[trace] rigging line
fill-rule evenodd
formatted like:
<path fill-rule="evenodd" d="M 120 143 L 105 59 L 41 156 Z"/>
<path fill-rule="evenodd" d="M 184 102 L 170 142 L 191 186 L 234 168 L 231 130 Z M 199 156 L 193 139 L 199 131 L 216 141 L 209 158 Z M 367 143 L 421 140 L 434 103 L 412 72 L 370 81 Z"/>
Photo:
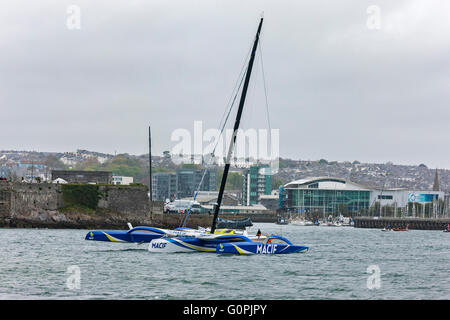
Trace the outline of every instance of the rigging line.
<path fill-rule="evenodd" d="M 235 85 L 228 101 L 227 106 L 229 105 L 232 110 L 232 108 L 238 92 L 243 80 L 243 74 L 245 74 L 247 70 L 247 64 L 248 58 L 251 52 L 251 47 L 250 47 L 239 74 L 237 79 L 236 80 Z M 226 113 L 227 113 L 227 109 L 225 107 L 225 109 L 220 122 L 219 123 L 219 128 L 221 127 L 222 121 L 224 118 Z M 233 100 L 230 106 L 230 101 L 233 99 Z M 231 112 L 229 109 L 228 114 Z M 239 79 L 241 79 L 240 83 Z M 234 96 L 234 100 L 233 97 L 233 95 Z M 225 122 L 226 124 L 226 119 Z M 227 117 L 228 120 L 228 116 Z"/>
<path fill-rule="evenodd" d="M 236 82 L 236 84 L 232 92 L 235 95 L 231 95 L 227 105 L 230 105 L 229 109 L 227 114 L 225 109 L 224 113 L 221 120 L 219 124 L 219 129 L 220 127 L 222 128 L 220 132 L 219 136 L 213 149 L 212 155 L 214 156 L 218 143 L 221 140 L 219 139 L 223 132 L 234 105 L 240 89 L 244 80 L 246 72 L 248 67 L 247 64 L 248 58 L 251 52 L 251 47 L 250 47 L 243 65 L 239 74 L 239 76 Z M 230 103 L 231 99 L 232 100 L 231 105 Z M 223 119 L 224 121 L 222 125 L 222 123 Z M 226 118 L 225 116 L 226 113 Z"/>
<path fill-rule="evenodd" d="M 222 134 L 225 128 L 226 122 L 227 122 L 230 115 L 233 107 L 234 105 L 240 89 L 244 80 L 247 69 L 246 67 L 244 75 L 243 73 L 242 76 L 241 80 L 239 84 L 238 90 L 237 90 L 232 102 L 232 104 L 227 115 L 224 123 L 223 124 L 219 137 L 219 139 Z M 213 150 L 214 153 L 216 146 L 217 148 L 218 141 L 217 141 L 216 145 Z"/>
<path fill-rule="evenodd" d="M 204 170 L 201 180 L 195 193 L 193 198 L 193 202 L 196 200 L 199 191 L 206 175 L 207 169 L 211 164 L 212 160 L 214 157 L 216 149 L 220 140 L 220 136 L 222 135 L 225 128 L 227 122 L 232 110 L 241 87 L 245 77 L 247 71 L 246 62 L 245 60 L 244 66 L 241 70 L 240 74 L 241 80 L 237 84 L 237 90 L 235 85 L 235 93 L 230 106 L 227 114 L 224 120 L 220 133 L 218 137 L 212 153 L 213 157 L 209 158 L 209 162 Z M 188 218 L 190 214 L 193 203 L 189 206 L 188 211 L 184 220 L 181 227 L 184 227 Z M 250 54 L 250 50 L 247 55 L 246 60 Z M 221 119 L 221 123 L 225 114 L 225 112 Z M 231 101 L 231 96 L 230 99 Z"/>
<path fill-rule="evenodd" d="M 246 71 L 247 73 L 247 68 L 242 68 L 241 72 L 240 73 L 240 77 L 241 77 L 236 90 L 230 106 L 224 122 L 221 127 L 221 130 L 213 150 L 212 154 L 214 155 L 219 142 L 219 139 L 225 129 L 226 124 L 230 115 L 236 100 L 245 77 Z M 246 57 L 248 58 L 249 53 Z"/>
<path fill-rule="evenodd" d="M 224 122 L 220 133 L 215 145 L 213 149 L 212 155 L 214 156 L 215 152 L 216 149 L 220 140 L 220 136 L 222 135 L 229 117 L 233 108 L 235 102 L 242 84 L 245 77 L 245 76 L 246 71 L 242 76 L 241 80 L 238 87 L 227 115 Z M 202 177 L 197 189 L 195 192 L 194 196 L 193 201 L 195 201 L 200 190 L 201 186 L 203 183 L 207 170 L 211 164 L 212 160 L 214 157 L 209 158 L 209 162 L 204 170 Z M 189 206 L 189 207 L 188 211 L 182 225 L 182 227 L 184 227 L 188 217 L 189 217 L 190 213 L 193 203 Z"/>
<path fill-rule="evenodd" d="M 258 85 L 257 81 L 252 81 L 254 82 L 249 83 L 246 101 L 247 108 L 242 112 L 248 116 L 242 118 L 239 130 L 242 130 L 243 135 L 241 135 L 241 139 L 238 135 L 236 142 L 233 146 L 233 153 L 236 158 L 239 144 L 239 139 L 243 145 L 241 151 L 243 151 L 244 162 L 248 162 L 246 160 L 248 157 L 249 162 L 258 163 L 258 139 L 256 142 L 256 153 L 252 155 L 252 141 L 251 137 L 248 137 L 248 144 L 247 142 L 245 132 L 246 128 L 249 129 L 254 129 L 258 136 L 257 124 L 257 120 L 255 123 L 254 118 L 258 113 L 257 99 L 254 98 L 257 96 L 258 90 Z M 259 76 L 259 69 L 254 67 L 252 77 L 257 80 Z M 257 53 L 255 56 L 255 60 L 259 59 L 259 55 Z M 255 61 L 255 66 L 259 63 Z"/>
<path fill-rule="evenodd" d="M 265 97 L 266 111 L 268 124 L 269 130 L 269 135 L 268 133 L 269 139 L 270 150 L 272 150 L 271 131 L 270 117 L 269 110 L 269 106 L 268 102 L 267 93 L 266 83 L 264 69 L 263 59 L 262 50 L 262 41 L 259 46 L 260 58 L 262 72 L 263 84 Z"/>
<path fill-rule="evenodd" d="M 246 114 L 250 115 L 247 118 L 243 117 L 241 127 L 245 127 L 249 128 L 253 125 L 256 131 L 257 130 L 258 122 L 253 122 L 251 120 L 255 114 L 258 114 L 258 102 L 255 98 L 260 89 L 259 84 L 256 80 L 253 83 L 249 84 L 247 98 L 247 108 Z M 257 150 L 255 155 L 257 157 L 253 159 L 250 158 L 250 141 L 249 139 L 248 148 L 244 151 L 249 153 L 244 155 L 244 161 L 247 162 L 246 159 L 252 160 L 256 164 L 260 162 Z M 255 65 L 258 65 L 258 60 L 261 60 L 262 64 L 262 54 L 260 46 L 258 48 L 255 57 Z M 255 68 L 252 75 L 254 79 L 259 79 L 259 69 Z M 264 82 L 264 88 L 267 114 L 267 118 L 269 121 L 269 115 L 268 113 L 266 88 Z M 270 120 L 269 123 L 269 140 L 271 137 Z M 258 140 L 257 149 L 259 151 L 259 142 L 261 137 L 258 136 Z M 235 144 L 234 147 L 233 152 L 236 152 L 237 144 Z M 260 37 L 259 44 L 260 45 L 262 41 Z M 263 82 L 264 80 L 264 74 L 262 73 Z M 271 146 L 270 139 L 269 141 L 269 146 Z M 257 136 L 260 133 L 257 132 Z M 245 140 L 244 143 L 247 145 Z M 271 150 L 270 148 L 267 150 Z"/>
<path fill-rule="evenodd" d="M 245 77 L 245 75 L 247 72 L 248 67 L 247 63 L 252 49 L 252 45 L 251 45 L 248 50 L 247 55 L 243 62 L 243 65 L 239 74 L 239 76 L 236 82 L 234 94 L 234 98 L 233 95 L 229 98 L 233 97 L 233 99 L 229 110 L 222 127 L 221 132 L 218 138 L 216 145 L 213 150 L 213 154 L 214 154 L 218 141 L 224 130 L 224 128 L 228 119 L 230 115 L 235 102 Z M 239 78 L 240 79 L 239 86 L 238 84 Z M 236 88 L 237 84 L 238 86 L 236 91 Z M 223 119 L 222 115 L 222 119 L 220 123 L 221 123 Z M 230 102 L 229 100 L 228 105 Z"/>
<path fill-rule="evenodd" d="M 230 166 L 230 161 L 233 149 L 233 145 L 235 144 L 241 118 L 243 110 L 245 103 L 246 95 L 251 75 L 254 62 L 255 54 L 263 22 L 263 18 L 261 18 L 259 23 L 251 53 L 248 65 L 248 69 L 246 73 L 238 108 L 234 124 L 233 131 L 227 154 L 226 160 L 224 168 L 224 172 L 222 177 L 219 191 L 218 195 L 217 202 L 214 206 L 214 215 L 210 233 L 214 234 L 222 200 L 224 194 L 226 183 L 227 178 Z"/>
<path fill-rule="evenodd" d="M 222 135 L 222 133 L 230 115 L 236 99 L 245 77 L 245 75 L 247 72 L 248 67 L 247 63 L 252 49 L 252 45 L 251 44 L 247 53 L 246 57 L 243 62 L 243 65 L 240 72 L 233 91 L 232 90 L 232 95 L 231 95 L 227 105 L 229 105 L 232 98 L 233 97 L 230 108 L 224 122 L 222 126 L 221 132 L 218 138 Z M 225 111 L 219 124 L 219 129 L 221 126 L 222 121 L 224 118 L 224 114 L 225 116 L 226 108 Z M 213 150 L 213 154 L 214 154 L 217 144 L 216 145 Z M 238 80 L 241 79 L 240 81 Z M 234 92 L 234 97 L 233 95 Z"/>

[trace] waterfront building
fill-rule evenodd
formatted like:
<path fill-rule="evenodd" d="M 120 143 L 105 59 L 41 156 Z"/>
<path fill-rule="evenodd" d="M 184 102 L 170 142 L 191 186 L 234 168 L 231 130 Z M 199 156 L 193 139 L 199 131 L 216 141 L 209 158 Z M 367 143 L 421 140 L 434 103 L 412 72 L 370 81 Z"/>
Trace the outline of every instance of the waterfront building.
<path fill-rule="evenodd" d="M 260 195 L 270 195 L 272 190 L 272 176 L 270 166 L 266 165 L 261 166 L 252 166 L 244 171 L 243 176 L 243 185 L 242 194 L 243 204 L 249 206 L 257 204 L 260 202 Z"/>
<path fill-rule="evenodd" d="M 217 171 L 214 169 L 196 169 L 184 168 L 182 169 L 177 169 L 175 173 L 160 173 L 152 174 L 152 191 L 153 199 L 163 201 L 167 199 L 174 200 L 172 199 L 192 198 L 196 190 L 203 191 L 215 191 L 217 188 Z M 200 184 L 200 183 L 204 174 L 203 182 Z"/>
<path fill-rule="evenodd" d="M 340 178 L 320 177 L 309 178 L 293 181 L 280 188 L 279 199 L 280 206 L 291 212 L 321 214 L 328 216 L 329 214 L 338 213 L 343 214 L 355 212 L 368 209 L 370 204 L 370 189 L 366 187 Z"/>
<path fill-rule="evenodd" d="M 400 215 L 408 215 L 420 217 L 436 217 L 440 215 L 439 203 L 442 203 L 441 207 L 443 208 L 445 193 L 440 191 L 425 191 L 409 190 L 401 188 L 373 188 L 352 182 L 345 179 L 332 177 L 314 177 L 293 181 L 280 187 L 279 202 L 279 207 L 289 212 L 294 212 L 307 214 L 312 213 L 325 216 L 332 215 L 351 215 L 357 213 L 364 215 L 367 214 L 370 208 L 374 209 L 372 215 L 382 216 L 386 214 L 386 210 L 383 211 L 383 207 L 392 207 L 391 214 Z"/>
<path fill-rule="evenodd" d="M 266 194 L 260 195 L 259 200 L 260 204 L 267 208 L 268 210 L 272 210 L 275 211 L 278 209 L 279 197 L 279 190 L 272 190 L 271 194 L 269 195 L 264 195 Z"/>
<path fill-rule="evenodd" d="M 213 169 L 193 169 L 183 168 L 181 169 L 177 169 L 176 174 L 176 184 L 177 186 L 176 191 L 176 195 L 177 199 L 188 197 L 193 197 L 196 190 L 203 191 L 215 191 L 217 188 L 217 170 Z"/>
<path fill-rule="evenodd" d="M 174 199 L 176 194 L 177 183 L 177 177 L 175 173 L 156 173 L 152 175 L 152 200 L 164 201 L 167 199 Z"/>
<path fill-rule="evenodd" d="M 372 206 L 375 202 L 379 202 L 383 206 L 391 205 L 391 206 L 395 205 L 399 207 L 404 207 L 411 203 L 426 204 L 440 199 L 443 201 L 446 193 L 439 191 L 428 191 L 410 190 L 402 188 L 395 188 L 383 189 L 375 188 L 371 190 L 370 202 Z"/>
<path fill-rule="evenodd" d="M 123 176 L 113 175 L 112 178 L 112 184 L 119 185 L 128 185 L 133 184 L 134 179 L 133 177 Z"/>

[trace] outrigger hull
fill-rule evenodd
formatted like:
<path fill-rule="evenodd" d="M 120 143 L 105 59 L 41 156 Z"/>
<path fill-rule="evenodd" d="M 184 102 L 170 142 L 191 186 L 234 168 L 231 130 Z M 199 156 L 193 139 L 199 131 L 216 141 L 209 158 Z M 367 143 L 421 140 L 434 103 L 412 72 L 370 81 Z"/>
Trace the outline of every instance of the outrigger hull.
<path fill-rule="evenodd" d="M 90 231 L 85 235 L 85 240 L 98 241 L 112 242 L 125 243 L 148 243 L 155 239 L 163 237 L 165 233 L 165 230 L 156 228 L 148 227 L 136 227 L 129 230 L 96 230 Z"/>

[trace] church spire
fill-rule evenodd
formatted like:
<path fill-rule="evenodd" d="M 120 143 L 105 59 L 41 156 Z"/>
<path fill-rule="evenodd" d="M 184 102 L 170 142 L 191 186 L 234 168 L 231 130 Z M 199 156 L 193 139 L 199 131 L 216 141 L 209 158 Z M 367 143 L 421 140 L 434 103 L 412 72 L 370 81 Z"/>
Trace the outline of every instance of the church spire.
<path fill-rule="evenodd" d="M 437 168 L 436 167 L 435 174 L 435 175 L 433 187 L 433 191 L 439 191 L 439 187 L 438 172 Z"/>

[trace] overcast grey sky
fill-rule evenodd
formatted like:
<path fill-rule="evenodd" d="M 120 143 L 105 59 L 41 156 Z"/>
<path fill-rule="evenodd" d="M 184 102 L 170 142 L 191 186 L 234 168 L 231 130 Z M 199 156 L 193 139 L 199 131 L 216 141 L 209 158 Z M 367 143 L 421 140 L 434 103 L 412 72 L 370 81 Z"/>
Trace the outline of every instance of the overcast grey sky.
<path fill-rule="evenodd" d="M 430 167 L 450 168 L 450 1 L 311 1 L 214 0 L 196 1 L 185 0 L 135 1 L 7 1 L 0 2 L 0 102 L 2 119 L 0 149 L 51 151 L 73 151 L 78 148 L 110 153 L 144 154 L 148 152 L 148 124 L 152 125 L 153 153 L 158 155 L 176 144 L 170 141 L 171 133 L 178 128 L 193 130 L 194 120 L 202 120 L 204 129 L 217 127 L 253 39 L 261 11 L 265 18 L 261 38 L 271 126 L 280 129 L 280 156 L 297 159 L 380 162 L 391 161 L 398 164 L 426 164 Z M 261 68 L 257 64 L 242 122 L 243 128 L 267 128 Z M 80 29 L 68 29 L 69 5 L 80 7 Z M 374 16 L 366 10 L 373 4 L 380 9 L 379 30 L 368 27 L 368 20 Z"/>

